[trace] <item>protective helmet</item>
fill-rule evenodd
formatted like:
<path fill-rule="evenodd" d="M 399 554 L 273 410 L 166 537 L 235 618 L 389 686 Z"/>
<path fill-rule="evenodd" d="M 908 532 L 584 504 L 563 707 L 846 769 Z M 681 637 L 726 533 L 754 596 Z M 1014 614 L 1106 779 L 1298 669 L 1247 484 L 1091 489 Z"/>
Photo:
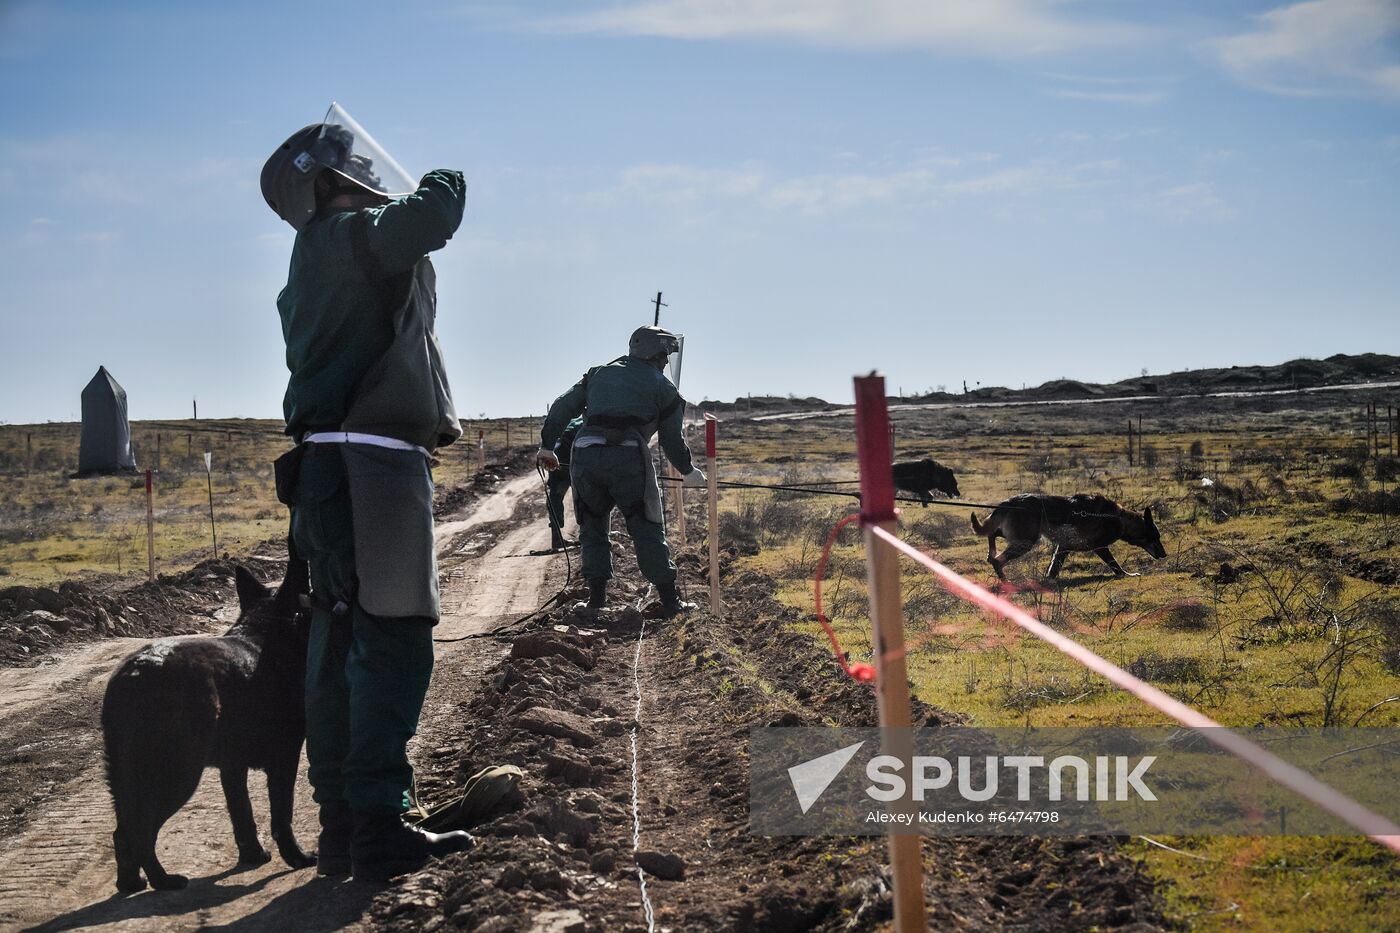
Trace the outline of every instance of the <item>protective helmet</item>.
<path fill-rule="evenodd" d="M 261 175 L 262 193 L 269 206 L 295 229 L 300 230 L 316 215 L 315 180 L 322 169 L 329 169 L 368 192 L 390 198 L 404 196 L 416 190 L 417 185 L 408 174 L 343 108 L 333 101 L 322 123 L 305 126 L 282 144 L 265 163 Z"/>
<path fill-rule="evenodd" d="M 641 359 L 651 359 L 660 355 L 669 355 L 679 351 L 679 342 L 675 334 L 656 326 L 643 326 L 633 332 L 629 341 L 629 355 Z"/>

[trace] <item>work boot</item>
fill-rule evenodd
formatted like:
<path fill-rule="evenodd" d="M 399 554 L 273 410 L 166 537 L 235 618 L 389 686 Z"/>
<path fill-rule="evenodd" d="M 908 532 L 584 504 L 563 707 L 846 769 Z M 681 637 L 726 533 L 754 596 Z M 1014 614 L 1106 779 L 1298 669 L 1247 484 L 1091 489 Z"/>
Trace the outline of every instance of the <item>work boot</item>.
<path fill-rule="evenodd" d="M 697 603 L 682 600 L 679 596 L 675 582 L 664 584 L 658 584 L 657 589 L 661 599 L 659 613 L 661 618 L 670 618 L 683 612 L 688 612 L 697 609 Z"/>
<path fill-rule="evenodd" d="M 349 874 L 351 870 L 351 845 L 354 828 L 352 813 L 347 802 L 339 799 L 321 804 L 319 816 L 321 827 L 318 843 L 317 860 L 317 874 L 321 876 L 339 876 Z"/>
<path fill-rule="evenodd" d="M 566 539 L 558 528 L 551 528 L 551 549 L 555 551 L 559 551 L 576 545 L 576 542 Z"/>
<path fill-rule="evenodd" d="M 592 610 L 600 610 L 606 606 L 606 593 L 608 580 L 604 578 L 588 579 L 589 593 L 589 598 L 586 604 L 586 608 Z"/>
<path fill-rule="evenodd" d="M 474 840 L 467 832 L 455 831 L 438 834 L 426 832 L 406 824 L 398 813 L 355 811 L 354 816 L 354 833 L 350 848 L 353 880 L 364 882 L 385 882 L 393 877 L 418 870 L 431 858 L 468 850 L 474 845 Z"/>

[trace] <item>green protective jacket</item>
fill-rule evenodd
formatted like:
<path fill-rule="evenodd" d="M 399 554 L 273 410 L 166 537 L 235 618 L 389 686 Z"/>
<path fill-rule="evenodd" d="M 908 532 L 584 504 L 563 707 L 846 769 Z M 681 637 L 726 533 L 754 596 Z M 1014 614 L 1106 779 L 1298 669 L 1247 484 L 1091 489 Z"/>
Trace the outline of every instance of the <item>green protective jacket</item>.
<path fill-rule="evenodd" d="M 658 434 L 662 450 L 674 466 L 684 475 L 693 469 L 692 456 L 681 432 L 685 404 L 676 387 L 648 361 L 628 356 L 588 370 L 582 378 L 552 404 L 541 433 L 541 449 L 551 450 L 571 420 L 587 412 L 584 426 L 579 429 L 578 437 L 603 436 L 605 426 L 625 424 L 636 429 L 647 443 Z"/>
<path fill-rule="evenodd" d="M 462 221 L 466 187 L 460 172 L 440 170 L 425 175 L 417 192 L 377 208 L 337 213 L 315 220 L 296 235 L 287 284 L 277 299 L 291 377 L 283 403 L 288 435 L 298 438 L 313 431 L 355 431 L 397 438 L 431 450 L 455 440 L 461 434 L 435 333 L 435 273 L 426 254 L 444 246 Z"/>
<path fill-rule="evenodd" d="M 585 417 L 579 416 L 569 422 L 552 448 L 562 466 L 566 466 L 571 463 L 573 443 L 579 431 L 584 425 Z"/>

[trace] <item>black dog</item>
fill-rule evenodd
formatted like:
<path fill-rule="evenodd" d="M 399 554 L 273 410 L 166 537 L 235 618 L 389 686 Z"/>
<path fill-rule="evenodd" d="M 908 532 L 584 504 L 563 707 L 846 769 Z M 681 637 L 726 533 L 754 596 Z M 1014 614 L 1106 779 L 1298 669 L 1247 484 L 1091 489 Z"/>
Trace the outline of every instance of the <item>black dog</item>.
<path fill-rule="evenodd" d="M 916 461 L 897 462 L 892 465 L 894 485 L 897 489 L 911 493 L 922 499 L 926 507 L 927 503 L 932 501 L 931 491 L 936 490 L 952 498 L 961 497 L 953 471 L 930 458 L 924 458 Z"/>
<path fill-rule="evenodd" d="M 241 610 L 238 620 L 223 636 L 184 636 L 159 639 L 126 658 L 109 679 L 101 716 L 109 782 L 116 814 L 115 847 L 119 892 L 135 892 L 145 888 L 174 889 L 186 887 L 186 877 L 166 873 L 156 855 L 156 838 L 165 821 L 191 798 L 206 766 L 218 767 L 242 866 L 264 864 L 272 858 L 260 843 L 246 786 L 249 768 L 266 770 L 272 834 L 283 860 L 295 869 L 315 865 L 315 857 L 300 849 L 292 830 L 293 790 L 305 734 L 304 683 L 309 624 L 300 612 L 299 597 L 308 591 L 306 562 L 294 559 L 276 596 L 241 566 L 236 569 L 236 586 Z"/>
<path fill-rule="evenodd" d="M 970 517 L 974 532 L 988 538 L 988 559 L 999 578 L 1004 579 L 1003 566 L 1029 552 L 1043 535 L 1055 546 L 1046 577 L 1056 578 L 1068 553 L 1072 551 L 1092 551 L 1118 576 L 1130 576 L 1118 563 L 1108 546 L 1120 539 L 1143 549 L 1156 559 L 1167 557 L 1149 507 L 1140 514 L 1123 508 L 1102 495 L 1077 495 L 1070 497 L 1035 494 L 1022 494 L 1006 500 L 997 506 L 984 525 L 973 513 Z M 1000 555 L 995 554 L 997 536 L 1005 537 L 1009 543 Z"/>

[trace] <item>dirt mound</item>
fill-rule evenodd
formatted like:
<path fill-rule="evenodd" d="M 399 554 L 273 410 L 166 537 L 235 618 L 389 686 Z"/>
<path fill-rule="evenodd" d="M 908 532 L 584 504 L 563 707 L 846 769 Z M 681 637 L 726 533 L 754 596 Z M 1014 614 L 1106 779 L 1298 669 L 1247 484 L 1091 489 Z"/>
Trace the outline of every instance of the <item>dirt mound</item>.
<path fill-rule="evenodd" d="M 375 926 L 406 931 L 449 927 L 493 931 L 544 929 L 587 931 L 646 929 L 637 872 L 643 872 L 658 927 L 689 930 L 870 930 L 891 916 L 884 841 L 878 838 L 762 837 L 748 832 L 748 736 L 751 725 L 869 725 L 877 720 L 872 689 L 845 678 L 831 657 L 790 626 L 801 614 L 774 601 L 772 579 L 748 572 L 727 581 L 725 619 L 699 612 L 666 623 L 645 619 L 638 609 L 648 592 L 634 579 L 613 582 L 618 607 L 600 613 L 554 612 L 486 673 L 481 693 L 462 705 L 454 736 L 438 741 L 419 784 L 434 796 L 448 796 L 481 767 L 510 763 L 526 771 L 518 797 L 471 829 L 480 841 L 474 850 L 433 865 L 375 900 Z M 1150 928 L 1161 922 L 1152 885 L 1110 839 L 947 838 L 928 841 L 927 902 L 935 928 L 1025 929 Z M 637 740 L 639 845 L 633 847 L 632 736 Z M 694 555 L 681 555 L 682 581 L 698 588 L 701 567 Z M 957 720 L 950 714 L 918 703 L 915 717 L 933 725 Z M 634 718 L 637 684 L 642 694 L 641 715 Z"/>
<path fill-rule="evenodd" d="M 33 662 L 59 646 L 111 636 L 151 637 L 207 631 L 209 616 L 230 599 L 236 561 L 204 560 L 189 570 L 133 585 L 126 580 L 100 578 L 64 582 L 55 588 L 16 586 L 0 590 L 0 666 L 18 666 Z M 249 563 L 264 579 L 279 579 L 282 571 L 281 560 L 270 553 L 276 546 L 268 544 Z"/>

